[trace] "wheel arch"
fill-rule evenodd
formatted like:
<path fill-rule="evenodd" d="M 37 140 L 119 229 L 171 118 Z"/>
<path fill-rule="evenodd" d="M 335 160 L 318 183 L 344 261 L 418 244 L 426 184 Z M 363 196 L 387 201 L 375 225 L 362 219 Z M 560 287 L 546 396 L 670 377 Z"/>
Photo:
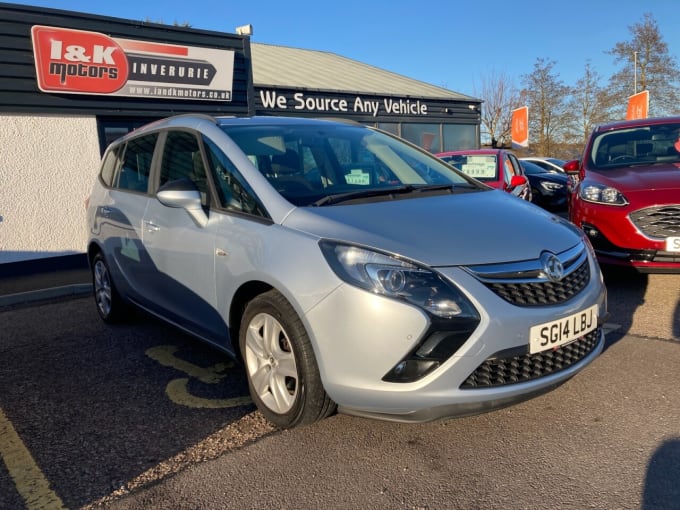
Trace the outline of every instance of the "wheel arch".
<path fill-rule="evenodd" d="M 98 253 L 102 253 L 103 251 L 102 247 L 97 243 L 95 242 L 90 242 L 87 248 L 87 258 L 89 266 L 92 267 L 92 262 L 94 258 Z"/>
<path fill-rule="evenodd" d="M 231 340 L 232 347 L 237 358 L 242 362 L 242 355 L 239 344 L 239 333 L 244 312 L 249 302 L 259 295 L 275 288 L 271 285 L 262 281 L 250 281 L 245 283 L 237 290 L 232 299 L 229 314 L 229 333 Z"/>

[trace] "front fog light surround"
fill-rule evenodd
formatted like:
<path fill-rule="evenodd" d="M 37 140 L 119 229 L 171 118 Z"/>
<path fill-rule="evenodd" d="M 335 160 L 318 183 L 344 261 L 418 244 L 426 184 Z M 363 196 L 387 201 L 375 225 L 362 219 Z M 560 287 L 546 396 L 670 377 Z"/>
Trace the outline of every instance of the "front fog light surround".
<path fill-rule="evenodd" d="M 446 321 L 447 330 L 441 330 L 440 327 L 444 326 L 444 321 L 435 322 L 419 344 L 405 357 L 400 360 L 388 373 L 383 376 L 382 380 L 387 382 L 406 383 L 417 381 L 437 368 L 460 349 L 476 328 L 479 323 L 479 319 L 453 319 L 455 329 L 451 328 L 450 321 Z"/>
<path fill-rule="evenodd" d="M 457 287 L 446 281 L 437 273 L 427 268 L 393 256 L 361 247 L 324 240 L 320 242 L 320 248 L 330 266 L 339 278 L 352 285 L 387 297 L 404 301 L 423 309 L 430 315 L 441 319 L 466 318 L 479 319 L 479 315 L 472 304 Z"/>

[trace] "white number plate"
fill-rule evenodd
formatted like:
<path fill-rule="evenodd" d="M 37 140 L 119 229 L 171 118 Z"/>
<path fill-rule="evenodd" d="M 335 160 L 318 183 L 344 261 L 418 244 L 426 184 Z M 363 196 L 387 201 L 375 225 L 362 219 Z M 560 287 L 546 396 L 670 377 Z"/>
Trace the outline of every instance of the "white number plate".
<path fill-rule="evenodd" d="M 597 328 L 598 312 L 598 305 L 596 304 L 582 311 L 564 318 L 539 325 L 530 328 L 530 352 L 531 354 L 554 348 L 571 342 L 581 337 Z"/>
<path fill-rule="evenodd" d="M 673 252 L 680 252 L 680 237 L 670 237 L 666 238 L 666 251 Z"/>

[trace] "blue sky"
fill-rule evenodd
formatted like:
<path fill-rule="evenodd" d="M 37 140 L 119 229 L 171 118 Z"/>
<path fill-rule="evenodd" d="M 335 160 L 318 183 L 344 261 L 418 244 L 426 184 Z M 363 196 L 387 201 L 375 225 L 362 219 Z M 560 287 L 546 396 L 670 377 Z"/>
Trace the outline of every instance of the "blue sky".
<path fill-rule="evenodd" d="M 532 71 L 537 58 L 556 61 L 554 71 L 565 84 L 571 86 L 579 79 L 588 60 L 606 80 L 616 69 L 612 57 L 606 54 L 618 42 L 631 40 L 630 26 L 642 21 L 644 12 L 653 14 L 671 54 L 677 56 L 680 51 L 680 3 L 676 0 L 569 0 L 560 3 L 543 0 L 518 0 L 514 3 L 506 0 L 427 0 L 418 2 L 403 0 L 344 0 L 337 2 L 318 0 L 290 0 L 286 1 L 228 0 L 111 0 L 107 2 L 87 0 L 32 0 L 9 2 L 140 20 L 188 23 L 194 28 L 234 33 L 238 25 L 253 24 L 252 42 L 326 51 L 468 95 L 481 90 L 483 81 L 494 75 L 504 74 L 520 85 L 520 77 Z"/>

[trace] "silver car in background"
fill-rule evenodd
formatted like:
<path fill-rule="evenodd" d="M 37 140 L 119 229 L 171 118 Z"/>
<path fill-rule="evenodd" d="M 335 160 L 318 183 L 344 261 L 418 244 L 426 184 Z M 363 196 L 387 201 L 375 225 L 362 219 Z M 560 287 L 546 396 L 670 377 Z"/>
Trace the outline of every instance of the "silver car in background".
<path fill-rule="evenodd" d="M 87 207 L 88 251 L 97 310 L 107 323 L 123 319 L 132 304 L 242 360 L 253 401 L 269 421 L 283 428 L 312 423 L 335 412 L 396 421 L 413 422 L 478 413 L 508 405 L 553 389 L 594 361 L 604 346 L 602 323 L 607 313 L 606 289 L 591 247 L 581 231 L 570 223 L 531 204 L 481 184 L 407 142 L 378 130 L 349 122 L 271 117 L 231 118 L 183 115 L 152 123 L 112 143 L 105 154 Z"/>

